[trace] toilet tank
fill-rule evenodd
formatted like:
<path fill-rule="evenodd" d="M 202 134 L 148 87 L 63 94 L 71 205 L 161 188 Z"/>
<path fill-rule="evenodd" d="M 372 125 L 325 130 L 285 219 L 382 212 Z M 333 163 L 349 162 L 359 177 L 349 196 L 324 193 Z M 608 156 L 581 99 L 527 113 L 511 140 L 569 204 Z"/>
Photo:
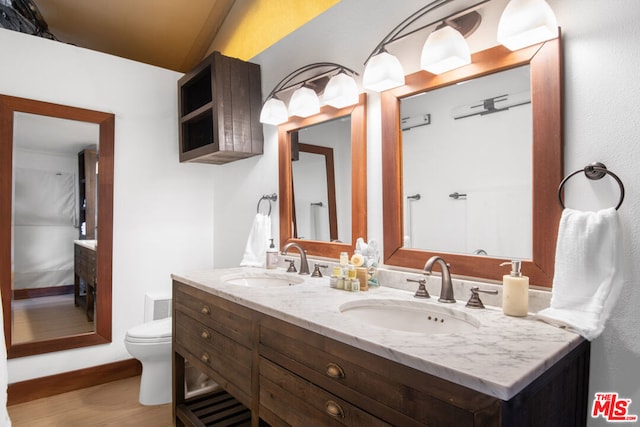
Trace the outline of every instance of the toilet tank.
<path fill-rule="evenodd" d="M 147 293 L 145 296 L 144 321 L 147 322 L 152 320 L 156 320 L 172 316 L 171 315 L 172 303 L 172 298 L 171 294 L 165 293 Z"/>

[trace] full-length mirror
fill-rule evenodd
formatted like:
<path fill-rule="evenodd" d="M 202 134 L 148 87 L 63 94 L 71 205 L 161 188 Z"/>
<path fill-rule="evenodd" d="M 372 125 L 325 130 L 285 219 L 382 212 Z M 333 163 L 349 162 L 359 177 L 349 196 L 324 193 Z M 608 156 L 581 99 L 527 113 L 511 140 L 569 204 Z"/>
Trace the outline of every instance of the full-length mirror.
<path fill-rule="evenodd" d="M 0 117 L 2 124 L 0 147 L 2 154 L 2 205 L 0 234 L 2 273 L 1 280 L 6 342 L 9 358 L 111 342 L 111 296 L 113 152 L 114 118 L 113 114 L 0 95 Z"/>
<path fill-rule="evenodd" d="M 422 71 L 407 77 L 407 85 L 382 93 L 383 127 L 383 169 L 384 247 L 386 264 L 422 269 L 429 256 L 441 255 L 450 263 L 452 274 L 500 280 L 505 271 L 499 264 L 510 259 L 524 259 L 523 269 L 534 285 L 550 286 L 552 282 L 555 244 L 560 208 L 555 198 L 556 188 L 562 178 L 562 102 L 560 40 L 556 39 L 543 44 L 512 52 L 500 46 L 473 55 L 471 65 L 437 76 Z"/>
<path fill-rule="evenodd" d="M 365 111 L 366 95 L 361 93 L 358 105 L 338 110 L 325 106 L 319 114 L 305 119 L 293 119 L 279 126 L 280 222 L 280 246 L 292 241 L 297 242 L 310 254 L 337 258 L 342 251 L 352 252 L 357 238 L 366 236 L 366 136 Z"/>

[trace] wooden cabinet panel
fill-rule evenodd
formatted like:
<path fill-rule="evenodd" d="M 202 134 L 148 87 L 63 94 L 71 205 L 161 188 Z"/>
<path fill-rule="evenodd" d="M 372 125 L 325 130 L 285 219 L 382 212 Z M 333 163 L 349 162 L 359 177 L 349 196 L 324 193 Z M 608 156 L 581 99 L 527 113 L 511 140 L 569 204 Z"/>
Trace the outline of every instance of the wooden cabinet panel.
<path fill-rule="evenodd" d="M 360 350 L 306 330 L 272 318 L 265 318 L 261 324 L 261 354 L 297 374 L 380 417 L 396 425 L 446 425 L 454 418 L 457 426 L 474 426 L 479 418 L 491 423 L 484 425 L 499 425 L 501 400 L 491 397 Z"/>
<path fill-rule="evenodd" d="M 263 153 L 263 141 L 262 124 L 258 121 L 262 103 L 260 65 L 221 55 L 219 52 L 214 52 L 178 81 L 180 141 L 180 161 L 221 164 Z"/>
<path fill-rule="evenodd" d="M 186 357 L 204 371 L 221 386 L 236 395 L 240 401 L 246 405 L 250 405 L 251 387 L 251 351 L 243 346 L 178 311 L 176 311 L 176 350 Z"/>
<path fill-rule="evenodd" d="M 230 339 L 247 347 L 251 347 L 254 344 L 251 336 L 253 312 L 236 304 L 230 303 L 222 299 L 197 289 L 185 286 L 180 286 L 175 288 L 174 293 L 174 299 L 175 308 Z"/>
<path fill-rule="evenodd" d="M 308 381 L 291 373 L 266 359 L 260 358 L 260 405 L 271 413 L 276 414 L 284 421 L 292 426 L 315 425 L 328 425 L 364 426 L 371 427 L 384 426 L 388 427 L 392 425 L 375 417 L 342 399 L 328 392 Z"/>

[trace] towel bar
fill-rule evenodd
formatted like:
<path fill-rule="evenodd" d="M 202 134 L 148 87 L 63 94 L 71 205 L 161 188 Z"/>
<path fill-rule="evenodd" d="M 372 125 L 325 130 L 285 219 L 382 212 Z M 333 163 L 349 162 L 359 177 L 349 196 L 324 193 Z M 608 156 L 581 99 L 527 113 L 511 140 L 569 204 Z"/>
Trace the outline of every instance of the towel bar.
<path fill-rule="evenodd" d="M 621 205 L 624 199 L 625 193 L 624 185 L 618 176 L 614 173 L 608 170 L 604 164 L 599 162 L 594 162 L 581 169 L 573 172 L 563 179 L 558 188 L 558 198 L 563 210 L 565 207 L 562 195 L 562 191 L 565 184 L 570 178 L 582 171 L 588 179 L 594 180 L 598 180 L 602 178 L 607 174 L 616 180 L 620 188 L 620 198 L 618 203 L 615 208 L 617 210 Z"/>
<path fill-rule="evenodd" d="M 270 216 L 271 212 L 271 201 L 275 202 L 276 200 L 277 202 L 277 195 L 278 194 L 274 193 L 270 195 L 263 195 L 259 200 L 257 204 L 257 213 L 260 213 L 260 206 L 262 201 L 265 200 L 268 202 L 269 209 L 267 215 Z"/>

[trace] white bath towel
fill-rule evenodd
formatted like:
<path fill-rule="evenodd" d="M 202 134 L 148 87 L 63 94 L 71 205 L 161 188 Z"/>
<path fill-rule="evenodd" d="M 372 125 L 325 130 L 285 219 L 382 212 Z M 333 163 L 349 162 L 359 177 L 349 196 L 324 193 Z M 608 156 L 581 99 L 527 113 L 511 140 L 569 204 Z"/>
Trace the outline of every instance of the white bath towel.
<path fill-rule="evenodd" d="M 622 234 L 618 214 L 614 207 L 596 212 L 583 212 L 565 208 L 562 214 L 558 233 L 552 294 L 550 307 L 537 313 L 536 318 L 561 327 L 565 327 L 578 333 L 588 340 L 592 340 L 601 334 L 621 291 L 624 280 L 624 266 L 622 254 Z"/>
<path fill-rule="evenodd" d="M 268 247 L 271 236 L 271 221 L 270 216 L 261 213 L 257 213 L 253 222 L 246 245 L 244 255 L 240 265 L 243 266 L 264 267 L 266 259 L 266 251 Z"/>

